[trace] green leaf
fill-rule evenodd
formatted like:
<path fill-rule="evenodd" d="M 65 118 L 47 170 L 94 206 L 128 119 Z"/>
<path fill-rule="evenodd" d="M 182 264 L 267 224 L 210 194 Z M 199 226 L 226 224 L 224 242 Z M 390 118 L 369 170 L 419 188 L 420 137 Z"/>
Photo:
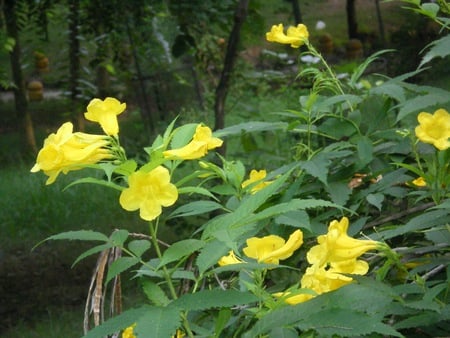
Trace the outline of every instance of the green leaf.
<path fill-rule="evenodd" d="M 77 231 L 71 231 L 65 232 L 55 235 L 49 237 L 45 240 L 73 240 L 94 241 L 101 241 L 106 242 L 109 240 L 107 236 L 102 233 L 93 231 L 91 230 L 79 230 Z"/>
<path fill-rule="evenodd" d="M 343 337 L 351 337 L 369 335 L 367 334 L 375 333 L 392 337 L 403 337 L 402 335 L 391 327 L 383 323 L 379 320 L 366 313 L 357 311 L 351 309 L 329 308 L 309 316 L 296 325 L 301 330 L 307 330 L 312 329 L 317 332 L 319 336 L 328 337 L 336 336 Z"/>
<path fill-rule="evenodd" d="M 437 14 L 438 13 L 440 8 L 438 4 L 432 3 L 424 3 L 420 6 L 421 8 L 420 13 L 421 13 L 431 18 L 436 18 Z"/>
<path fill-rule="evenodd" d="M 201 275 L 210 267 L 217 264 L 218 260 L 228 252 L 229 248 L 222 242 L 216 239 L 213 239 L 206 244 L 202 249 L 199 254 L 196 260 L 196 265 L 198 266 L 200 275 Z"/>
<path fill-rule="evenodd" d="M 107 244 L 102 244 L 94 247 L 84 252 L 80 255 L 79 255 L 72 265 L 72 267 L 75 266 L 78 262 L 87 257 L 93 254 L 109 249 L 113 247 L 112 243 L 105 243 Z"/>
<path fill-rule="evenodd" d="M 85 177 L 87 178 L 83 178 L 76 180 L 65 187 L 63 190 L 66 190 L 71 187 L 78 184 L 95 184 L 115 189 L 116 190 L 120 191 L 124 190 L 124 187 L 116 184 L 112 182 L 109 182 L 104 180 L 91 177 Z"/>
<path fill-rule="evenodd" d="M 332 201 L 338 205 L 345 205 L 349 198 L 352 192 L 347 183 L 345 182 L 330 182 L 325 188 L 325 189 L 328 193 L 329 194 Z"/>
<path fill-rule="evenodd" d="M 214 199 L 217 200 L 217 198 L 207 189 L 200 187 L 189 186 L 187 187 L 182 187 L 178 188 L 178 193 L 181 194 L 194 194 L 192 193 L 203 195 Z"/>
<path fill-rule="evenodd" d="M 147 251 L 151 246 L 151 245 L 150 241 L 143 239 L 139 240 L 134 240 L 130 242 L 129 241 L 128 248 L 129 250 L 138 257 L 141 257 L 145 251 Z"/>
<path fill-rule="evenodd" d="M 194 201 L 181 206 L 173 211 L 168 217 L 168 219 L 173 218 L 179 217 L 183 217 L 195 215 L 207 213 L 219 209 L 223 209 L 222 205 L 216 202 L 212 201 Z"/>
<path fill-rule="evenodd" d="M 113 244 L 115 246 L 119 247 L 123 247 L 124 244 L 128 237 L 129 233 L 128 231 L 124 229 L 120 229 L 113 232 L 109 239 Z"/>
<path fill-rule="evenodd" d="M 252 303 L 258 301 L 257 297 L 251 293 L 247 292 L 242 292 L 234 290 L 221 290 L 216 289 L 212 290 L 204 290 L 191 294 L 186 294 L 171 303 L 171 306 L 175 306 L 186 311 L 193 311 L 204 310 L 212 308 L 230 307 L 238 305 L 242 305 Z"/>
<path fill-rule="evenodd" d="M 255 193 L 243 199 L 236 210 L 226 215 L 214 218 L 206 224 L 202 235 L 202 239 L 207 239 L 216 236 L 218 231 L 222 231 L 229 228 L 238 225 L 244 225 L 249 223 L 242 221 L 257 209 L 271 196 L 278 191 L 278 189 L 282 186 L 289 176 L 291 171 L 289 171 L 280 176 L 269 185 Z"/>
<path fill-rule="evenodd" d="M 186 145 L 191 141 L 196 129 L 198 125 L 197 123 L 192 123 L 190 124 L 186 124 L 182 126 L 175 129 L 174 131 L 172 140 L 170 145 L 172 149 L 180 148 Z"/>
<path fill-rule="evenodd" d="M 245 131 L 245 133 L 252 132 L 270 131 L 279 130 L 284 130 L 287 128 L 288 124 L 284 122 L 265 122 L 254 121 L 250 122 L 247 122 L 228 127 L 220 130 L 215 131 L 214 136 L 219 137 L 225 137 L 233 135 L 238 135 Z"/>
<path fill-rule="evenodd" d="M 215 337 L 220 337 L 220 335 L 223 330 L 230 319 L 232 314 L 232 312 L 230 308 L 222 308 L 219 312 L 215 321 L 215 327 L 214 334 L 215 332 Z"/>
<path fill-rule="evenodd" d="M 87 333 L 83 338 L 97 338 L 106 336 L 113 333 L 118 332 L 130 326 L 135 323 L 142 316 L 149 310 L 150 306 L 146 305 L 138 308 L 128 310 L 106 321 L 102 325 L 95 327 Z"/>
<path fill-rule="evenodd" d="M 409 114 L 418 112 L 430 107 L 438 105 L 441 105 L 450 101 L 450 92 L 443 89 L 434 88 L 433 92 L 423 95 L 416 95 L 415 97 L 408 100 L 401 107 L 398 113 L 397 118 L 397 122 L 398 122 L 405 118 Z"/>
<path fill-rule="evenodd" d="M 359 161 L 358 165 L 359 165 L 361 169 L 363 167 L 370 163 L 373 159 L 373 145 L 371 139 L 366 136 L 361 136 L 357 141 L 357 150 Z"/>
<path fill-rule="evenodd" d="M 322 294 L 306 302 L 293 306 L 288 305 L 284 307 L 276 309 L 259 319 L 251 330 L 244 335 L 245 338 L 255 337 L 269 331 L 274 327 L 298 326 L 303 330 L 313 329 L 325 336 L 331 336 L 329 329 L 335 329 L 342 336 L 361 336 L 372 332 L 400 337 L 402 336 L 393 329 L 382 323 L 386 311 L 396 295 L 391 288 L 384 284 L 370 279 L 358 277 L 361 284 L 351 284 L 334 291 Z M 323 317 L 323 322 L 319 319 Z"/>
<path fill-rule="evenodd" d="M 163 290 L 157 284 L 153 282 L 148 279 L 141 279 L 142 283 L 142 287 L 144 292 L 149 300 L 157 306 L 167 306 L 170 302 L 169 298 L 167 296 Z"/>
<path fill-rule="evenodd" d="M 439 39 L 432 42 L 428 47 L 431 47 L 427 53 L 426 53 L 421 62 L 419 66 L 419 68 L 433 59 L 437 57 L 445 58 L 446 56 L 450 55 L 450 34 L 448 34 L 443 37 Z"/>
<path fill-rule="evenodd" d="M 181 324 L 181 319 L 178 308 L 170 306 L 164 307 L 160 307 L 152 306 L 154 307 L 149 307 L 145 313 L 137 319 L 135 330 L 137 337 L 152 338 L 169 338 L 175 335 L 177 328 L 179 328 Z"/>
<path fill-rule="evenodd" d="M 128 176 L 133 173 L 136 169 L 137 168 L 137 164 L 136 161 L 132 160 L 128 160 L 122 163 L 114 169 L 114 172 L 121 175 Z"/>
<path fill-rule="evenodd" d="M 368 194 L 366 197 L 367 202 L 372 205 L 376 207 L 379 211 L 381 211 L 382 205 L 383 200 L 384 202 L 384 195 L 380 193 L 375 193 L 373 194 Z"/>
<path fill-rule="evenodd" d="M 106 284 L 113 278 L 124 271 L 135 265 L 140 262 L 139 258 L 135 257 L 121 257 L 116 260 L 108 267 L 108 271 L 107 276 L 105 280 L 105 284 Z"/>
<path fill-rule="evenodd" d="M 164 252 L 160 262 L 158 266 L 158 269 L 170 263 L 181 259 L 204 247 L 206 243 L 203 241 L 195 239 L 188 239 L 182 240 L 177 242 L 173 244 L 167 249 Z"/>
<path fill-rule="evenodd" d="M 450 217 L 449 213 L 445 210 L 440 209 L 432 211 L 428 212 L 425 212 L 415 217 L 410 220 L 404 225 L 398 225 L 393 229 L 382 231 L 372 234 L 372 238 L 375 240 L 384 239 L 384 240 L 388 239 L 405 234 L 427 229 L 442 225 L 450 222 Z"/>
<path fill-rule="evenodd" d="M 325 156 L 324 157 L 322 152 L 318 154 L 311 159 L 307 161 L 300 161 L 300 167 L 312 176 L 317 178 L 325 185 L 327 185 L 327 178 L 329 169 L 328 168 L 331 163 L 329 159 Z"/>

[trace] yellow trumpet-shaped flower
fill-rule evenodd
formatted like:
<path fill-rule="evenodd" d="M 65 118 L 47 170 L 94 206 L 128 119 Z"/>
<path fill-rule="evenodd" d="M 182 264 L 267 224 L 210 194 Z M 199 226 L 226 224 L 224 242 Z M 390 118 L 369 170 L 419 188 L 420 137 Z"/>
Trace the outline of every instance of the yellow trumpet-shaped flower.
<path fill-rule="evenodd" d="M 340 262 L 355 259 L 370 250 L 372 250 L 378 247 L 380 243 L 372 240 L 359 240 L 348 236 L 347 231 L 349 224 L 348 218 L 344 217 L 339 221 L 335 220 L 330 223 L 327 234 L 325 235 L 318 236 L 318 245 L 312 247 L 307 254 L 307 259 L 310 264 L 315 264 L 322 266 L 331 262 Z"/>
<path fill-rule="evenodd" d="M 303 243 L 303 233 L 299 230 L 295 230 L 290 236 L 287 242 L 282 238 L 275 235 L 271 235 L 260 238 L 254 237 L 247 239 L 247 246 L 243 250 L 244 254 L 249 257 L 258 260 L 258 262 L 270 264 L 279 264 L 279 260 L 283 260 L 289 258 Z"/>
<path fill-rule="evenodd" d="M 112 154 L 105 148 L 109 143 L 108 138 L 103 135 L 92 135 L 79 132 L 73 133 L 73 127 L 72 123 L 68 122 L 62 125 L 56 133 L 52 133 L 45 139 L 43 148 L 39 152 L 35 164 L 30 172 L 37 172 L 41 170 L 49 177 L 45 184 L 52 184 L 61 172 L 65 174 L 70 171 L 81 169 L 85 165 L 96 163 L 104 159 L 111 158 Z"/>
<path fill-rule="evenodd" d="M 140 217 L 145 220 L 151 221 L 160 215 L 162 211 L 162 206 L 166 207 L 174 204 L 178 197 L 178 192 L 176 186 L 170 183 L 170 175 L 168 170 L 161 165 L 149 172 L 137 171 L 131 174 L 128 179 L 129 188 L 122 191 L 119 201 L 121 206 L 126 210 L 133 211 L 140 209 Z"/>
<path fill-rule="evenodd" d="M 115 98 L 108 97 L 103 100 L 96 98 L 91 100 L 87 107 L 87 111 L 84 115 L 87 120 L 99 123 L 103 130 L 106 134 L 114 136 L 118 135 L 119 129 L 117 118 L 117 115 L 121 114 L 126 108 L 126 104 L 121 102 Z"/>
<path fill-rule="evenodd" d="M 243 261 L 237 257 L 236 256 L 233 250 L 229 251 L 228 255 L 224 256 L 223 256 L 219 259 L 218 264 L 220 266 L 222 266 L 234 264 L 244 263 L 244 261 Z"/>
<path fill-rule="evenodd" d="M 444 150 L 450 148 L 450 114 L 444 109 L 438 109 L 432 114 L 425 112 L 419 113 L 417 117 L 419 124 L 415 129 L 415 133 L 419 140 L 425 143 L 432 144 L 439 150 Z"/>
<path fill-rule="evenodd" d="M 212 136 L 212 132 L 210 128 L 206 126 L 199 124 L 197 127 L 192 139 L 188 144 L 183 147 L 175 149 L 164 151 L 163 154 L 165 158 L 170 158 L 188 160 L 197 159 L 202 157 L 206 155 L 208 151 L 219 147 L 224 143 L 221 139 Z"/>
<path fill-rule="evenodd" d="M 282 23 L 278 25 L 273 25 L 270 32 L 266 32 L 266 40 L 270 42 L 277 42 L 283 44 L 288 44 L 294 48 L 298 48 L 304 44 L 309 38 L 309 33 L 306 26 L 303 24 L 299 24 L 296 26 L 290 26 L 287 30 L 286 35 L 284 32 L 284 27 Z"/>
<path fill-rule="evenodd" d="M 242 183 L 242 188 L 244 188 L 254 183 L 259 182 L 258 184 L 253 185 L 250 191 L 253 194 L 267 186 L 273 182 L 271 181 L 263 181 L 266 176 L 267 175 L 266 170 L 260 170 L 258 171 L 254 169 L 250 172 L 249 178 Z"/>
<path fill-rule="evenodd" d="M 122 338 L 136 338 L 136 336 L 134 334 L 134 327 L 137 325 L 135 324 L 132 325 L 128 327 L 124 330 L 123 330 L 122 334 Z"/>
<path fill-rule="evenodd" d="M 415 179 L 412 181 L 412 185 L 413 184 L 418 187 L 425 187 L 427 185 L 425 179 L 423 177 L 419 177 Z"/>

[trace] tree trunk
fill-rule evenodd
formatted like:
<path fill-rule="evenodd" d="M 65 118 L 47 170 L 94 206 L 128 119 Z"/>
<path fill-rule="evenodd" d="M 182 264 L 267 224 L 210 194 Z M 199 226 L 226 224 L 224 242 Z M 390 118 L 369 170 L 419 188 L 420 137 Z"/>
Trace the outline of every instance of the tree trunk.
<path fill-rule="evenodd" d="M 69 14 L 68 13 L 69 34 L 69 70 L 70 74 L 69 83 L 69 88 L 72 111 L 72 115 L 75 119 L 79 131 L 85 131 L 85 124 L 84 113 L 80 108 L 80 91 L 79 84 L 81 64 L 80 59 L 80 43 L 79 36 L 79 0 L 68 0 Z"/>
<path fill-rule="evenodd" d="M 358 31 L 356 15 L 356 10 L 355 6 L 356 0 L 347 0 L 346 5 L 347 20 L 348 28 L 348 35 L 349 39 L 354 39 L 358 38 Z"/>
<path fill-rule="evenodd" d="M 375 0 L 376 10 L 377 14 L 377 18 L 379 29 L 380 37 L 383 48 L 385 47 L 386 43 L 384 27 L 379 1 L 380 0 Z"/>
<path fill-rule="evenodd" d="M 301 23 L 302 23 L 302 18 L 300 9 L 299 0 L 291 0 L 292 2 L 292 6 L 295 23 L 297 25 Z"/>
<path fill-rule="evenodd" d="M 240 31 L 247 14 L 248 8 L 249 0 L 240 0 L 237 6 L 234 16 L 234 24 L 231 32 L 229 36 L 223 69 L 221 75 L 215 94 L 215 130 L 224 128 L 225 122 L 225 103 L 228 91 L 231 75 L 236 57 L 240 35 Z M 222 154 L 226 151 L 224 146 L 220 148 Z"/>
<path fill-rule="evenodd" d="M 37 153 L 37 149 L 32 120 L 28 110 L 28 101 L 27 101 L 25 84 L 21 67 L 21 52 L 19 38 L 19 29 L 17 24 L 16 7 L 17 1 L 13 0 L 5 0 L 4 2 L 3 11 L 5 19 L 7 35 L 15 40 L 15 44 L 13 49 L 10 53 L 10 59 L 11 69 L 14 85 L 14 94 L 16 113 L 17 118 L 23 129 L 26 147 L 35 154 Z"/>

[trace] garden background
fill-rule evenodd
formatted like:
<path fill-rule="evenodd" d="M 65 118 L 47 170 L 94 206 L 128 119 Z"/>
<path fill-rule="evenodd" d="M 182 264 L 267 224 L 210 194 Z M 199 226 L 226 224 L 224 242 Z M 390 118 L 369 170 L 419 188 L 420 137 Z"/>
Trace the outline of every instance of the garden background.
<path fill-rule="evenodd" d="M 202 122 L 219 129 L 250 121 L 263 121 L 275 125 L 283 119 L 279 113 L 299 110 L 299 97 L 309 91 L 312 85 L 309 77 L 296 77 L 304 67 L 315 64 L 300 58 L 298 52 L 289 47 L 270 45 L 263 37 L 273 24 L 304 22 L 309 29 L 311 42 L 322 54 L 337 75 L 349 76 L 366 57 L 387 48 L 395 51 L 383 54 L 366 68 L 358 86 L 374 86 L 381 74 L 393 78 L 416 70 L 424 55 L 423 48 L 445 35 L 435 21 L 405 8 L 405 2 L 358 1 L 283 1 L 279 0 L 229 1 L 131 1 L 124 4 L 119 1 L 14 1 L 2 0 L 1 24 L 0 78 L 3 89 L 0 93 L 0 249 L 0 336 L 5 337 L 78 337 L 82 335 L 83 308 L 95 260 L 93 256 L 72 267 L 74 259 L 90 247 L 83 242 L 46 242 L 32 251 L 33 247 L 46 237 L 68 230 L 87 229 L 110 233 L 119 226 L 135 233 L 146 231 L 137 214 L 110 206 L 116 204 L 117 194 L 100 186 L 81 185 L 63 190 L 79 172 L 61 177 L 54 185 L 46 186 L 44 176 L 29 173 L 45 137 L 65 121 L 72 121 L 78 130 L 97 132 L 98 127 L 82 119 L 87 103 L 94 97 L 114 96 L 127 104 L 127 112 L 120 117 L 122 145 L 131 157 L 141 157 L 140 151 L 178 115 L 178 123 Z M 287 138 L 275 130 L 263 130 L 257 133 L 238 133 L 227 140 L 223 155 L 242 161 L 245 167 L 274 169 L 302 151 L 294 146 L 302 137 Z M 432 202 L 426 197 L 393 195 L 381 201 L 376 193 L 365 215 L 368 223 L 377 221 L 388 211 L 396 211 L 408 206 L 418 206 L 424 210 Z M 406 79 L 411 86 L 434 86 L 446 92 L 450 87 L 449 57 L 432 60 L 428 69 Z M 161 239 L 169 243 L 177 241 L 206 220 L 200 215 L 188 220 L 176 219 L 164 228 Z M 124 274 L 124 307 L 143 301 L 130 272 Z M 373 171 L 362 170 L 362 184 L 368 187 L 378 174 Z M 14 97 L 15 62 L 24 85 Z M 426 111 L 450 107 L 448 99 L 426 105 Z M 344 125 L 330 125 L 326 131 L 343 128 L 339 139 L 345 140 L 347 131 Z M 383 122 L 364 115 L 361 124 L 377 123 L 384 129 Z M 375 99 L 365 104 L 376 109 L 386 103 Z M 409 122 L 421 111 L 421 107 L 408 111 Z M 13 31 L 9 9 L 13 9 L 17 31 Z M 371 157 L 365 164 L 378 169 L 379 164 Z M 390 157 L 408 164 L 407 155 Z M 412 212 L 402 219 L 405 223 L 416 214 Z M 309 185 L 311 196 L 317 186 Z M 450 236 L 444 232 L 444 245 Z M 333 202 L 347 200 L 334 197 Z M 439 249 L 448 252 L 448 245 Z M 20 54 L 15 54 L 20 43 Z"/>

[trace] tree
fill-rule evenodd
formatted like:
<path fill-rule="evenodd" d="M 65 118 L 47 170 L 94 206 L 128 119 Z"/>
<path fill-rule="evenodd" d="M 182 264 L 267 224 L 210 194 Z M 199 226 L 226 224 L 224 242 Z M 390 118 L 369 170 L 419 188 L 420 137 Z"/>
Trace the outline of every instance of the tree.
<path fill-rule="evenodd" d="M 5 18 L 6 30 L 8 36 L 14 39 L 15 43 L 10 54 L 10 63 L 14 86 L 13 90 L 16 110 L 16 115 L 24 131 L 27 149 L 37 154 L 37 149 L 32 120 L 28 108 L 28 103 L 26 95 L 26 91 L 24 78 L 21 66 L 21 48 L 19 38 L 19 29 L 20 31 L 18 20 L 19 6 L 24 6 L 23 2 L 12 0 L 4 0 L 3 7 L 3 13 Z"/>
<path fill-rule="evenodd" d="M 220 79 L 216 89 L 215 104 L 214 111 L 215 109 L 215 129 L 220 129 L 224 127 L 225 113 L 225 102 L 228 91 L 229 83 L 237 52 L 240 35 L 240 31 L 243 23 L 247 15 L 249 0 L 240 0 L 237 5 L 234 17 L 234 24 L 229 37 L 224 63 Z"/>
<path fill-rule="evenodd" d="M 358 28 L 356 14 L 356 8 L 355 6 L 356 0 L 347 0 L 346 5 L 347 20 L 348 28 L 348 35 L 349 39 L 359 38 L 358 37 Z"/>

